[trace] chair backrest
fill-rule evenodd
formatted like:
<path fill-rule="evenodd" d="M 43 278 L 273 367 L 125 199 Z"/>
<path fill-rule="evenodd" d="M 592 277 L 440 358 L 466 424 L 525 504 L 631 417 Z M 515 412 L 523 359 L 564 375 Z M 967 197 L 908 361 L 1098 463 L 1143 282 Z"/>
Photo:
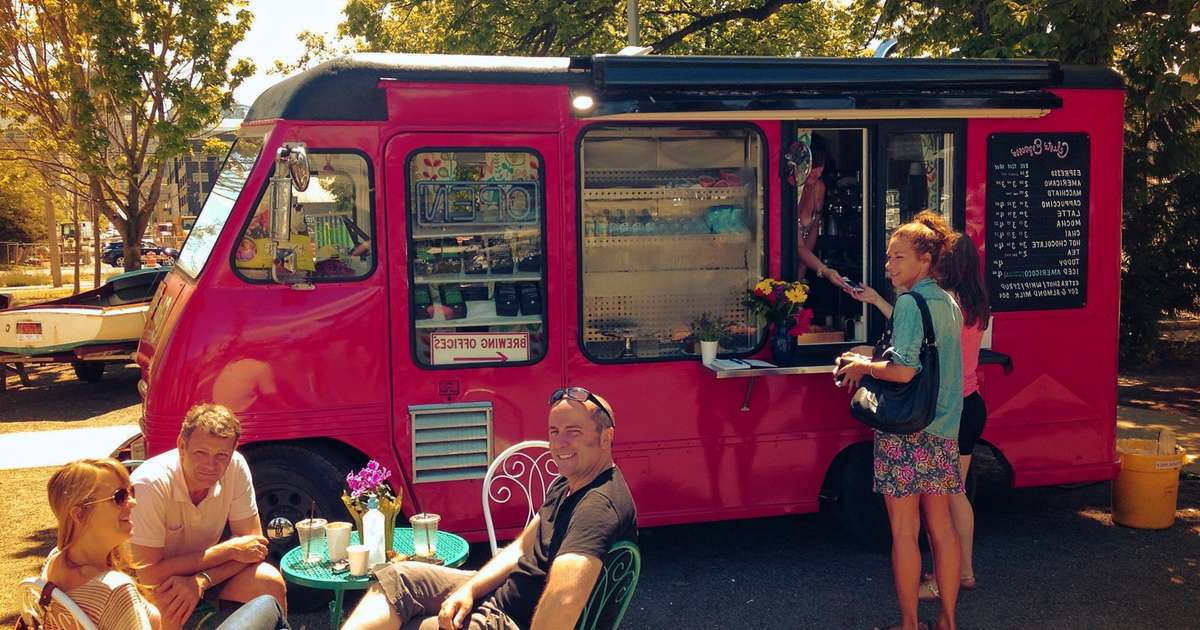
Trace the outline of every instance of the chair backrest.
<path fill-rule="evenodd" d="M 482 506 L 493 557 L 498 553 L 498 548 L 492 511 L 493 505 L 524 503 L 525 517 L 520 526 L 528 524 L 542 505 L 548 487 L 559 474 L 557 465 L 550 453 L 548 441 L 523 441 L 506 449 L 491 462 L 484 478 L 482 493 Z"/>
<path fill-rule="evenodd" d="M 640 574 L 641 562 L 639 549 L 636 544 L 629 541 L 618 541 L 606 554 L 601 572 L 576 625 L 576 630 L 614 630 L 618 628 L 635 591 Z"/>
<path fill-rule="evenodd" d="M 46 582 L 40 578 L 30 577 L 20 581 L 19 590 L 20 619 L 31 628 L 43 628 L 48 624 L 51 611 L 49 602 L 44 603 L 41 601 Z M 54 588 L 51 593 L 51 599 L 70 615 L 75 623 L 84 630 L 97 630 L 97 626 L 77 604 L 64 592 L 60 589 Z M 56 620 L 54 626 L 62 628 L 69 628 L 75 625 Z"/>

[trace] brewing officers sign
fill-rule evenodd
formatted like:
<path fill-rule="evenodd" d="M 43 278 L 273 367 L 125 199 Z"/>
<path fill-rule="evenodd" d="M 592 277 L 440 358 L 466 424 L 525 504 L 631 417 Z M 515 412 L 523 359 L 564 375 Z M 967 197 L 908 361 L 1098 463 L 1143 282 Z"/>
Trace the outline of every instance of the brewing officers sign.
<path fill-rule="evenodd" d="M 1081 133 L 997 133 L 989 136 L 987 151 L 986 228 L 987 250 L 986 274 L 992 310 L 1002 311 L 1080 308 L 1086 304 L 1087 243 L 1089 208 L 1089 135 Z"/>

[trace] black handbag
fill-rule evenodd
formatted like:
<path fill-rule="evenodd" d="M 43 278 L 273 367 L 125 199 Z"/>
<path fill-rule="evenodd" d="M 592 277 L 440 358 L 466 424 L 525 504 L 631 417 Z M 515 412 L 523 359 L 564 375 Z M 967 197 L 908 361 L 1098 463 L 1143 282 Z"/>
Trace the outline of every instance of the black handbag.
<path fill-rule="evenodd" d="M 936 346 L 936 338 L 929 310 L 924 298 L 915 291 L 900 296 L 897 301 L 907 295 L 913 297 L 921 313 L 924 335 L 919 355 L 922 368 L 908 383 L 898 383 L 864 376 L 851 401 L 851 413 L 858 420 L 879 431 L 897 434 L 911 434 L 921 431 L 930 424 L 935 416 L 940 383 L 938 350 Z M 892 328 L 890 319 L 884 340 L 890 341 Z"/>

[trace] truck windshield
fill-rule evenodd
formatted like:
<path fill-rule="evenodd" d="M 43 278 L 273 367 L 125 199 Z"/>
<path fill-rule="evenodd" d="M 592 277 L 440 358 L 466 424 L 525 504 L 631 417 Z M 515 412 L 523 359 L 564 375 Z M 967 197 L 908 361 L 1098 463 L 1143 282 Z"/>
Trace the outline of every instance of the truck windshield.
<path fill-rule="evenodd" d="M 176 267 L 192 278 L 197 278 L 208 259 L 261 150 L 264 139 L 258 137 L 243 137 L 236 140 L 229 153 L 178 256 Z"/>

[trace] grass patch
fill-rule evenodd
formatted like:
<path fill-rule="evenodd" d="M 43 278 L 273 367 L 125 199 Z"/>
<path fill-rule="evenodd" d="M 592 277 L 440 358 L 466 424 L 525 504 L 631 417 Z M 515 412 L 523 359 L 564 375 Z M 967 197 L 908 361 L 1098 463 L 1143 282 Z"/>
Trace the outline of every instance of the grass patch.
<path fill-rule="evenodd" d="M 3 488 L 4 500 L 0 502 L 0 521 L 9 525 L 6 535 L 0 537 L 0 627 L 12 627 L 16 622 L 18 605 L 16 584 L 23 578 L 38 574 L 46 556 L 56 543 L 56 523 L 50 510 L 46 492 L 46 484 L 56 467 L 0 471 L 0 488 Z"/>

